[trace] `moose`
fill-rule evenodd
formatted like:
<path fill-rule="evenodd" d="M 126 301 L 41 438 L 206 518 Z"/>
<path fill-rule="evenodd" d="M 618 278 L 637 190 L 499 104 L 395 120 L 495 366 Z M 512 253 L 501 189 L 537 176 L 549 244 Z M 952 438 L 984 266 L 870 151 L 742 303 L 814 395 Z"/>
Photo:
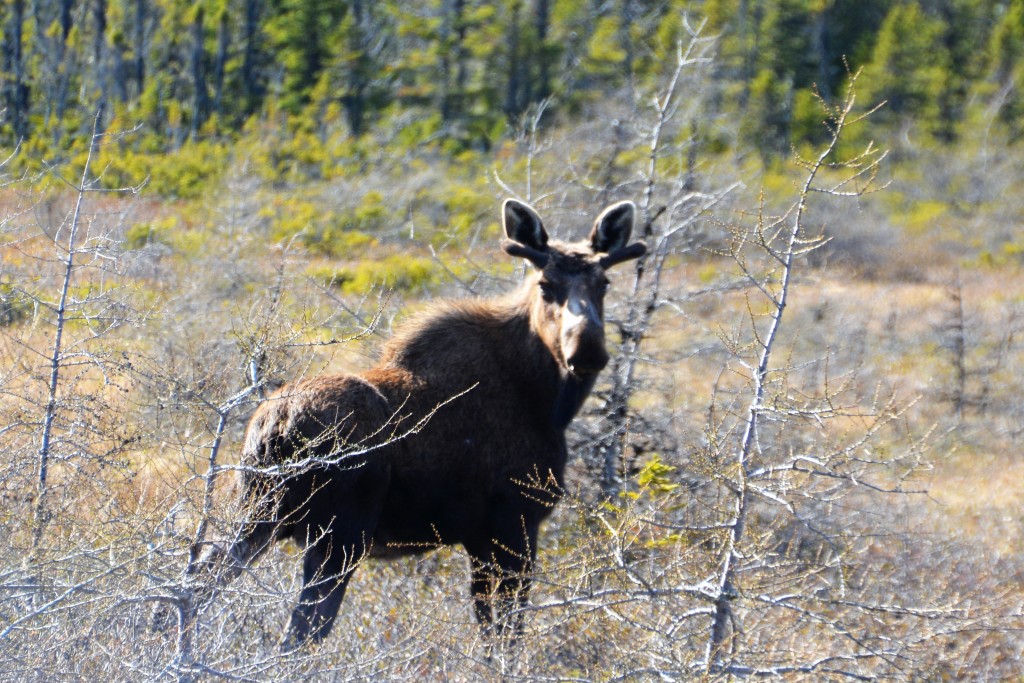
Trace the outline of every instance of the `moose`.
<path fill-rule="evenodd" d="M 476 617 L 487 635 L 514 637 L 522 626 L 521 607 L 527 596 L 540 525 L 559 499 L 568 452 L 565 431 L 609 360 L 605 342 L 603 301 L 609 282 L 604 273 L 614 265 L 645 255 L 646 245 L 630 241 L 637 210 L 629 200 L 608 206 L 597 218 L 587 240 L 574 243 L 551 241 L 536 210 L 524 202 L 507 198 L 502 207 L 505 253 L 528 260 L 533 270 L 518 290 L 497 298 L 456 300 L 437 303 L 405 324 L 386 345 L 377 366 L 364 373 L 319 376 L 282 387 L 259 406 L 247 427 L 237 485 L 242 520 L 231 541 L 207 545 L 197 563 L 211 584 L 222 584 L 239 574 L 276 539 L 293 538 L 303 549 L 303 587 L 282 644 L 288 650 L 328 636 L 354 569 L 363 557 L 389 558 L 422 552 L 443 545 L 462 544 L 471 562 L 471 593 Z"/>

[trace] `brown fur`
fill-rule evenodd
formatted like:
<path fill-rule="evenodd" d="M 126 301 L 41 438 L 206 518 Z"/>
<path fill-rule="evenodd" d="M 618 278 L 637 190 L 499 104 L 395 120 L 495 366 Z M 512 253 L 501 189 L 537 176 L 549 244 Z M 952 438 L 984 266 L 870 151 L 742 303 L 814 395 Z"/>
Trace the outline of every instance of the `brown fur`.
<path fill-rule="evenodd" d="M 607 361 L 603 328 L 604 263 L 642 255 L 636 244 L 626 247 L 634 215 L 632 204 L 614 205 L 600 217 L 588 244 L 551 244 L 531 207 L 509 200 L 505 206 L 505 231 L 515 242 L 506 249 L 540 266 L 517 291 L 496 299 L 451 301 L 433 305 L 405 325 L 386 346 L 376 367 L 361 375 L 329 375 L 286 386 L 261 405 L 250 421 L 241 462 L 245 524 L 230 547 L 209 550 L 204 563 L 225 581 L 258 556 L 273 538 L 291 537 L 304 546 L 304 589 L 286 638 L 289 647 L 328 633 L 357 560 L 367 555 L 385 557 L 422 552 L 442 544 L 462 544 L 472 560 L 472 589 L 477 617 L 486 628 L 504 629 L 519 623 L 509 615 L 525 597 L 540 524 L 558 500 L 567 455 L 565 428 L 592 388 L 596 375 Z M 607 245 L 611 254 L 595 249 Z"/>

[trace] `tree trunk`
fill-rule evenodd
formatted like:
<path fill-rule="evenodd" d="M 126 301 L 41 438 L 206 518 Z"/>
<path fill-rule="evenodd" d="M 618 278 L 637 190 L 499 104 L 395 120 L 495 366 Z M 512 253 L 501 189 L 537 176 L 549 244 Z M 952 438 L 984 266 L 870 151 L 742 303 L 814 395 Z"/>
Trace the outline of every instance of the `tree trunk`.
<path fill-rule="evenodd" d="M 96 106 L 99 117 L 99 128 L 101 131 L 104 127 L 105 112 L 108 99 L 108 82 L 106 65 L 105 44 L 107 25 L 107 0 L 95 0 L 93 7 L 94 24 L 93 55 L 93 65 L 95 72 L 95 79 L 98 95 Z"/>
<path fill-rule="evenodd" d="M 619 38 L 619 42 L 624 52 L 624 56 L 622 68 L 627 78 L 630 93 L 635 92 L 634 83 L 634 69 L 635 53 L 631 33 L 632 26 L 636 18 L 637 8 L 634 0 L 622 0 L 620 7 Z"/>
<path fill-rule="evenodd" d="M 750 94 L 750 83 L 753 77 L 753 51 L 748 44 L 749 40 L 749 9 L 748 0 L 740 0 L 737 15 L 737 29 L 740 54 L 740 73 L 739 78 L 741 85 L 739 100 L 740 109 L 745 110 Z"/>
<path fill-rule="evenodd" d="M 262 90 L 257 71 L 258 45 L 258 38 L 260 31 L 260 0 L 246 0 L 245 4 L 243 61 L 241 69 L 241 76 L 245 114 L 249 115 L 256 110 L 262 97 Z"/>
<path fill-rule="evenodd" d="M 826 13 L 828 9 L 824 8 L 813 14 L 811 30 L 811 45 L 818 72 L 817 84 L 819 93 L 828 101 L 831 97 L 831 75 L 830 56 L 828 52 L 827 19 Z"/>
<path fill-rule="evenodd" d="M 441 41 L 442 47 L 441 70 L 441 113 L 443 121 L 447 125 L 455 119 L 461 118 L 467 73 L 465 46 L 466 27 L 464 22 L 465 0 L 451 0 L 450 6 L 445 9 L 445 15 L 442 19 Z"/>
<path fill-rule="evenodd" d="M 351 51 L 355 56 L 354 62 L 349 65 L 346 92 L 343 99 L 346 115 L 352 135 L 357 136 L 363 132 L 365 124 L 367 91 L 370 79 L 368 72 L 371 67 L 369 51 L 372 31 L 368 23 L 366 0 L 352 0 L 350 10 L 352 14 L 352 28 L 347 37 Z"/>
<path fill-rule="evenodd" d="M 515 0 L 509 9 L 510 15 L 508 23 L 507 42 L 508 67 L 507 74 L 505 106 L 505 114 L 509 117 L 514 117 L 522 112 L 524 102 L 523 91 L 526 86 L 524 76 L 523 52 L 521 48 L 520 14 L 521 10 L 521 2 Z"/>
<path fill-rule="evenodd" d="M 69 75 L 70 65 L 67 58 L 68 52 L 68 42 L 73 26 L 73 0 L 61 0 L 59 14 L 59 19 L 61 30 L 56 59 L 57 72 L 54 85 L 53 106 L 54 114 L 57 124 L 54 131 L 55 141 L 59 134 L 58 130 L 65 114 L 67 106 L 67 98 L 69 87 Z"/>
<path fill-rule="evenodd" d="M 206 87 L 204 61 L 205 56 L 204 41 L 204 11 L 201 7 L 196 10 L 192 26 L 192 46 L 191 67 L 194 90 L 193 95 L 193 109 L 191 121 L 190 138 L 196 139 L 200 128 L 205 122 L 209 106 L 209 99 Z"/>
<path fill-rule="evenodd" d="M 25 0 L 12 0 L 9 29 L 5 31 L 4 52 L 5 71 L 11 74 L 4 88 L 4 98 L 10 113 L 11 124 L 16 140 L 21 140 L 28 135 L 28 110 L 29 90 L 24 73 L 23 36 L 25 17 Z"/>
<path fill-rule="evenodd" d="M 136 82 L 137 94 L 141 96 L 144 90 L 145 82 L 145 61 L 146 57 L 145 34 L 145 24 L 147 16 L 146 0 L 136 0 L 135 5 L 134 30 L 134 55 L 133 76 Z"/>
<path fill-rule="evenodd" d="M 73 25 L 73 16 L 72 12 L 74 4 L 73 0 L 61 0 L 60 7 L 60 20 L 62 44 L 66 45 L 68 39 Z"/>
<path fill-rule="evenodd" d="M 534 28 L 537 44 L 531 52 L 536 60 L 538 68 L 537 73 L 537 79 L 529 94 L 529 101 L 534 102 L 542 100 L 551 95 L 549 53 L 547 43 L 550 25 L 551 0 L 536 0 L 534 6 Z"/>
<path fill-rule="evenodd" d="M 230 44 L 230 29 L 227 9 L 221 12 L 218 28 L 217 42 L 218 46 L 214 66 L 214 93 L 213 110 L 218 116 L 222 114 L 224 84 L 225 80 L 226 65 Z"/>

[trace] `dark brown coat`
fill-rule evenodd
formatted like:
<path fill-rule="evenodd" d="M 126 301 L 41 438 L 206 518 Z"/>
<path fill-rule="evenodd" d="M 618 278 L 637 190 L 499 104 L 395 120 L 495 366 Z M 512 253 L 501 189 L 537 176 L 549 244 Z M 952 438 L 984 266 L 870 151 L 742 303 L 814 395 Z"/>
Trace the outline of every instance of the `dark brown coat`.
<path fill-rule="evenodd" d="M 245 522 L 232 544 L 211 549 L 203 561 L 225 581 L 258 556 L 273 538 L 291 537 L 304 546 L 304 589 L 291 621 L 285 644 L 295 646 L 310 638 L 321 639 L 329 632 L 356 562 L 366 555 L 384 557 L 421 552 L 445 544 L 462 544 L 472 560 L 472 591 L 477 616 L 486 629 L 515 627 L 514 609 L 526 596 L 539 526 L 558 500 L 567 455 L 565 429 L 582 404 L 607 361 L 603 325 L 604 271 L 616 263 L 643 255 L 643 244 L 628 244 L 635 217 L 635 206 L 627 201 L 609 207 L 598 218 L 587 242 L 572 244 L 550 242 L 538 216 L 529 205 L 508 199 L 503 207 L 506 252 L 531 260 L 536 269 L 519 290 L 498 299 L 440 302 L 407 323 L 386 346 L 378 366 L 362 375 L 330 375 L 286 386 L 261 405 L 249 424 L 241 464 Z"/>

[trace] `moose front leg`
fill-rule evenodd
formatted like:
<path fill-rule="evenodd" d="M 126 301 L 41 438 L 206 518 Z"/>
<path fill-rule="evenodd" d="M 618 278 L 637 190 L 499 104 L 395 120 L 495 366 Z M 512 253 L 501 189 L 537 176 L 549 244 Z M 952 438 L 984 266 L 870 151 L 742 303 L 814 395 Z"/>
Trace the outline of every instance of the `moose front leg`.
<path fill-rule="evenodd" d="M 530 574 L 535 564 L 538 529 L 538 523 L 526 523 L 521 515 L 514 520 L 505 517 L 492 526 L 489 536 L 477 542 L 465 545 L 471 561 L 471 589 L 476 617 L 488 638 L 512 642 L 522 633 L 524 616 L 521 608 L 525 605 L 532 582 Z"/>

